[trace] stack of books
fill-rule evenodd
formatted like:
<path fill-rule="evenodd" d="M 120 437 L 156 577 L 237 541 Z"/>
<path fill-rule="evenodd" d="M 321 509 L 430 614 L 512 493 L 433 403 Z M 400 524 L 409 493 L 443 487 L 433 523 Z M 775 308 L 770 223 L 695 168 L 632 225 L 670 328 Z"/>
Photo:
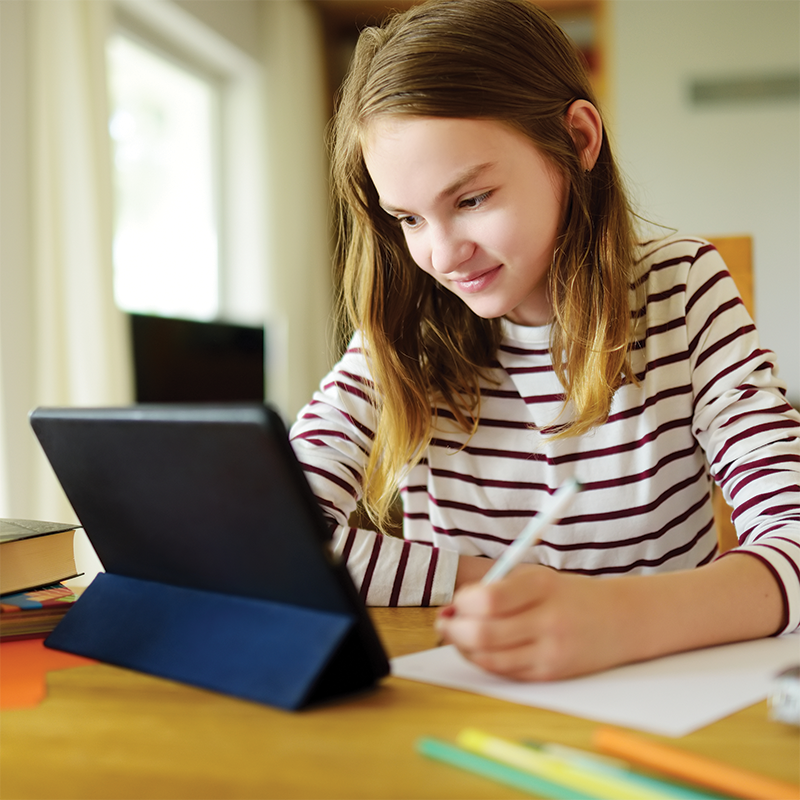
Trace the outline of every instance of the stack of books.
<path fill-rule="evenodd" d="M 46 636 L 55 627 L 78 597 L 62 582 L 77 576 L 73 545 L 76 525 L 14 519 L 0 519 L 0 640 L 5 641 Z"/>

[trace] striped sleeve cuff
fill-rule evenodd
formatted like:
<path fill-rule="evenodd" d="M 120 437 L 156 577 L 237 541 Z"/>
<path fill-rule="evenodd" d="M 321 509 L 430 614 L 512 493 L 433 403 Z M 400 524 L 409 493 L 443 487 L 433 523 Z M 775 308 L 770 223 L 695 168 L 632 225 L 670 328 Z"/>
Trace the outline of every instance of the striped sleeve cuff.
<path fill-rule="evenodd" d="M 453 596 L 458 560 L 458 553 L 366 530 L 351 528 L 339 528 L 334 537 L 334 551 L 343 558 L 353 581 L 367 606 L 437 606 L 449 603 Z"/>
<path fill-rule="evenodd" d="M 800 544 L 787 536 L 775 535 L 756 544 L 750 544 L 735 548 L 725 553 L 722 557 L 740 553 L 748 554 L 756 557 L 771 571 L 778 585 L 783 600 L 785 626 L 775 634 L 788 633 L 800 628 L 800 565 Z"/>

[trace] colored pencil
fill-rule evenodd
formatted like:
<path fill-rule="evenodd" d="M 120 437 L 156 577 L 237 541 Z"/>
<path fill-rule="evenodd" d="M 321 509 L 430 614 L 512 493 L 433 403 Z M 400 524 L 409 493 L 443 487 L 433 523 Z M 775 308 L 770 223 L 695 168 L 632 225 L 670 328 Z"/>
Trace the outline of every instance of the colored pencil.
<path fill-rule="evenodd" d="M 601 800 L 671 800 L 676 797 L 664 787 L 653 788 L 592 768 L 586 764 L 578 765 L 516 743 L 473 729 L 468 729 L 461 732 L 457 738 L 457 743 L 466 749 L 488 758 L 495 759 L 513 767 Z"/>
<path fill-rule="evenodd" d="M 522 791 L 550 800 L 597 800 L 593 796 L 584 794 L 499 762 L 465 750 L 449 743 L 430 737 L 425 737 L 417 741 L 417 750 L 425 756 Z"/>
<path fill-rule="evenodd" d="M 602 728 L 595 733 L 594 744 L 601 751 L 639 765 L 737 797 L 753 800 L 796 800 L 800 795 L 800 786 L 767 777 L 727 764 L 652 741 L 616 729 Z"/>
<path fill-rule="evenodd" d="M 666 794 L 678 800 L 710 800 L 720 795 L 714 795 L 703 789 L 698 790 L 631 771 L 627 763 L 619 759 L 602 756 L 583 750 L 559 744 L 526 741 L 526 745 L 569 762 L 576 767 L 615 776 L 632 784 L 637 784 L 646 788 Z"/>

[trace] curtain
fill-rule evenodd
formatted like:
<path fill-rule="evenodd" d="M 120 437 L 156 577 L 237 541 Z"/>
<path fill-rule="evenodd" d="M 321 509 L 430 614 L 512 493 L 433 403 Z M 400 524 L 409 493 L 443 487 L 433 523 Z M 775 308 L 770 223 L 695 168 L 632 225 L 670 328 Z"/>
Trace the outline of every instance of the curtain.
<path fill-rule="evenodd" d="M 318 12 L 309 2 L 288 1 L 264 3 L 265 57 L 267 204 L 269 263 L 266 291 L 267 369 L 268 398 L 291 421 L 299 409 L 308 402 L 334 357 L 331 317 L 332 300 L 330 238 L 325 130 L 327 106 L 322 32 Z"/>
<path fill-rule="evenodd" d="M 115 308 L 113 296 L 112 249 L 113 226 L 111 161 L 106 92 L 105 44 L 114 5 L 103 0 L 26 0 L 22 22 L 26 28 L 27 119 L 19 123 L 26 125 L 28 216 L 26 252 L 28 263 L 2 265 L 4 287 L 11 287 L 28 313 L 19 312 L 23 335 L 10 334 L 7 326 L 0 328 L 3 337 L 15 335 L 12 361 L 7 340 L 0 349 L 5 449 L 0 479 L 5 479 L 0 498 L 7 501 L 0 515 L 69 521 L 75 517 L 19 410 L 40 405 L 88 406 L 125 404 L 132 400 L 132 361 L 125 316 Z M 86 540 L 80 540 L 76 556 L 90 577 L 96 566 Z M 18 270 L 13 281 L 7 278 L 9 270 Z M 4 307 L 14 303 L 14 298 L 4 297 Z"/>

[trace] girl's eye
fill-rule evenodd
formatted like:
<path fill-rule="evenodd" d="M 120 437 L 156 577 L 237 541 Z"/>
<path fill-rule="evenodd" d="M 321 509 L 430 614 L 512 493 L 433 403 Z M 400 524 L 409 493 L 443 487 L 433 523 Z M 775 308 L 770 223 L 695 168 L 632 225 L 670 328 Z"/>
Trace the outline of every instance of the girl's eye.
<path fill-rule="evenodd" d="M 419 225 L 420 220 L 419 217 L 411 215 L 407 215 L 405 216 L 397 217 L 398 222 L 404 227 L 409 228 L 413 228 Z"/>
<path fill-rule="evenodd" d="M 460 203 L 460 207 L 470 209 L 476 208 L 483 204 L 488 199 L 491 194 L 491 190 L 476 196 L 464 199 Z"/>

